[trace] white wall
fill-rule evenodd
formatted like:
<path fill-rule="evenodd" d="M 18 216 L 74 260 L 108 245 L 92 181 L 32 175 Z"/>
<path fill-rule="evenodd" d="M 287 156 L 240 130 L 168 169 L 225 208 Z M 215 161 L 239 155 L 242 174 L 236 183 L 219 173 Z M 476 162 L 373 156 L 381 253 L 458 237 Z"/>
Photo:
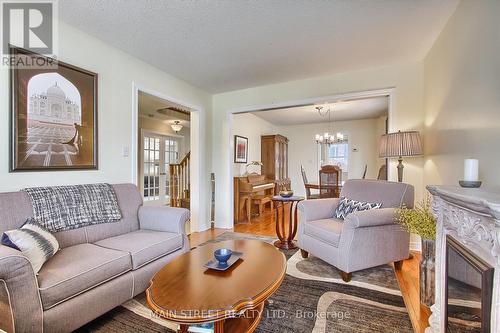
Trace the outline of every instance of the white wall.
<path fill-rule="evenodd" d="M 231 181 L 229 176 L 230 160 L 232 146 L 228 112 L 249 107 L 269 106 L 276 103 L 352 92 L 394 87 L 393 113 L 391 115 L 392 130 L 420 130 L 423 126 L 423 64 L 418 62 L 386 67 L 313 78 L 258 87 L 219 94 L 213 96 L 212 124 L 212 156 L 213 160 L 212 169 L 215 173 L 217 178 L 216 203 L 216 226 L 228 228 L 232 226 L 232 212 L 230 207 L 227 203 L 232 201 Z M 423 187 L 422 158 L 405 159 L 405 181 L 415 186 L 417 198 L 422 197 Z M 391 167 L 395 168 L 394 163 Z"/>
<path fill-rule="evenodd" d="M 388 116 L 384 115 L 383 115 L 376 119 L 376 134 L 378 138 L 387 133 L 386 122 L 387 124 Z M 376 155 L 377 160 L 376 173 L 374 178 L 378 177 L 378 171 L 381 166 L 386 163 L 386 159 L 384 158 L 379 158 L 378 156 L 378 152 L 379 144 L 378 146 L 379 141 L 377 141 L 377 157 Z"/>
<path fill-rule="evenodd" d="M 237 114 L 233 116 L 232 127 L 232 138 L 235 135 L 243 136 L 248 138 L 248 164 L 252 161 L 261 161 L 261 135 L 269 135 L 276 134 L 276 126 L 269 122 L 250 113 L 244 113 L 242 114 Z M 234 150 L 233 152 L 233 159 L 232 168 L 233 176 L 238 176 L 243 175 L 246 171 L 246 163 L 234 163 Z M 251 166 L 250 172 L 259 170 L 257 166 Z"/>
<path fill-rule="evenodd" d="M 11 191 L 30 186 L 105 182 L 114 183 L 131 182 L 133 178 L 132 156 L 122 157 L 123 146 L 131 147 L 134 143 L 132 137 L 132 87 L 134 82 L 150 89 L 203 108 L 206 110 L 200 113 L 200 120 L 203 127 L 199 135 L 204 148 L 209 147 L 210 142 L 205 133 L 206 114 L 211 109 L 211 96 L 200 90 L 88 35 L 60 21 L 59 30 L 59 58 L 63 61 L 97 73 L 99 77 L 98 87 L 99 161 L 99 170 L 91 171 L 40 172 L 8 173 L 9 142 L 9 107 L 8 70 L 2 66 L 0 76 L 1 87 L 0 94 L 1 107 L 0 124 L 0 155 L 3 159 L 0 165 L 0 191 Z M 202 180 L 200 192 L 201 207 L 199 211 L 201 221 L 205 224 L 208 220 L 208 193 L 210 156 L 204 154 L 201 159 Z"/>
<path fill-rule="evenodd" d="M 378 146 L 379 136 L 377 132 L 377 125 L 378 119 L 362 119 L 364 120 L 342 121 L 335 121 L 331 127 L 328 123 L 294 125 L 296 126 L 280 126 L 277 131 L 289 139 L 288 153 L 289 155 L 289 173 L 292 184 L 292 188 L 297 195 L 305 196 L 305 190 L 300 170 L 300 165 L 304 166 L 309 181 L 318 181 L 318 147 L 314 139 L 316 133 L 332 132 L 333 133 L 341 132 L 348 134 L 349 142 L 348 178 L 362 178 L 365 165 L 368 165 L 367 174 L 367 178 L 376 178 L 378 171 Z M 352 152 L 355 147 L 358 152 Z"/>
<path fill-rule="evenodd" d="M 500 25 L 499 21 L 500 1 L 494 0 L 462 1 L 459 5 L 425 59 L 425 156 L 425 184 L 446 184 L 457 185 L 457 181 L 463 178 L 463 158 L 477 158 L 480 162 L 480 176 L 485 186 L 496 186 L 500 185 L 500 69 Z"/>

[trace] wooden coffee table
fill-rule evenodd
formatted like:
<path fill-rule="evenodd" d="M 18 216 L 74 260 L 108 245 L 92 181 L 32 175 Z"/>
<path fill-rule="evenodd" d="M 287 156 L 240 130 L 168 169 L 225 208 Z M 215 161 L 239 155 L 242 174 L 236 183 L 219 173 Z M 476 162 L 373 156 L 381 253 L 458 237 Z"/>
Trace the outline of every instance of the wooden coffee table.
<path fill-rule="evenodd" d="M 256 240 L 231 240 L 215 243 L 211 243 L 194 249 L 178 257 L 157 272 L 151 281 L 151 285 L 146 291 L 148 305 L 157 315 L 168 320 L 181 324 L 180 332 L 187 332 L 188 325 L 214 322 L 214 332 L 218 333 L 227 332 L 253 332 L 260 321 L 265 302 L 280 286 L 285 276 L 286 270 L 286 260 L 284 255 L 272 245 Z M 206 269 L 203 265 L 213 257 L 213 252 L 219 248 L 229 248 L 236 251 L 243 252 L 243 258 L 237 262 L 227 270 L 222 272 Z"/>

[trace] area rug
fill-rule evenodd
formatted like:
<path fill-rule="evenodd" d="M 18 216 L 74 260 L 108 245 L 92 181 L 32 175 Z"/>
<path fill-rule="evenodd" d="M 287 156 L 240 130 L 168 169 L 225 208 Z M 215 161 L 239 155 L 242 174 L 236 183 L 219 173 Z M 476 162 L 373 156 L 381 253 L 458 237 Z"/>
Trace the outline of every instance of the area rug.
<path fill-rule="evenodd" d="M 353 273 L 352 282 L 346 283 L 340 279 L 337 269 L 315 257 L 303 259 L 297 250 L 283 251 L 287 258 L 287 274 L 280 288 L 270 299 L 270 304 L 265 307 L 262 319 L 255 332 L 302 332 L 327 333 L 374 332 L 414 332 L 392 266 L 385 265 Z M 176 324 L 154 317 L 146 305 L 144 293 L 109 312 L 78 330 L 80 332 L 175 332 L 177 328 Z M 255 239 L 271 243 L 274 238 L 239 233 L 227 232 L 206 243 L 235 239 Z"/>

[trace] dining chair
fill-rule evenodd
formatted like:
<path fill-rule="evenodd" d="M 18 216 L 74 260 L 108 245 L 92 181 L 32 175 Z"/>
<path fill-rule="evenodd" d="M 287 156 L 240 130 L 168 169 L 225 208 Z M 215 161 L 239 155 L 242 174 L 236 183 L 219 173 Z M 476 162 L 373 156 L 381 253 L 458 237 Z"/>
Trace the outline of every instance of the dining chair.
<path fill-rule="evenodd" d="M 362 179 L 365 179 L 366 177 L 367 169 L 367 165 L 366 163 L 363 174 Z"/>
<path fill-rule="evenodd" d="M 303 182 L 305 187 L 306 195 L 306 199 L 316 199 L 320 197 L 319 194 L 312 194 L 311 191 L 311 187 L 310 187 L 304 167 L 301 164 L 301 171 Z"/>
<path fill-rule="evenodd" d="M 387 165 L 385 164 L 383 164 L 379 169 L 377 180 L 387 180 Z"/>
<path fill-rule="evenodd" d="M 331 165 L 325 165 L 320 168 L 319 174 L 319 178 L 320 198 L 338 198 L 340 192 L 339 188 L 339 184 L 341 181 L 341 177 L 342 171 L 339 166 Z"/>

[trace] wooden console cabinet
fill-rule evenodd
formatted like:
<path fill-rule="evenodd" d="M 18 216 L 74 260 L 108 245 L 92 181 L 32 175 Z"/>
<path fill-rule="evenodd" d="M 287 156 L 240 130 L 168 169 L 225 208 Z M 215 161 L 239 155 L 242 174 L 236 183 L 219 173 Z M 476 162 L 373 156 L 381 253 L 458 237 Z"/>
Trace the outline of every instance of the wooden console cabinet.
<path fill-rule="evenodd" d="M 275 193 L 278 194 L 282 187 L 291 188 L 291 183 L 288 171 L 288 144 L 289 140 L 284 136 L 278 134 L 276 135 L 269 135 L 261 136 L 261 161 L 263 164 L 262 169 L 262 174 L 266 176 L 266 178 L 275 182 Z"/>

